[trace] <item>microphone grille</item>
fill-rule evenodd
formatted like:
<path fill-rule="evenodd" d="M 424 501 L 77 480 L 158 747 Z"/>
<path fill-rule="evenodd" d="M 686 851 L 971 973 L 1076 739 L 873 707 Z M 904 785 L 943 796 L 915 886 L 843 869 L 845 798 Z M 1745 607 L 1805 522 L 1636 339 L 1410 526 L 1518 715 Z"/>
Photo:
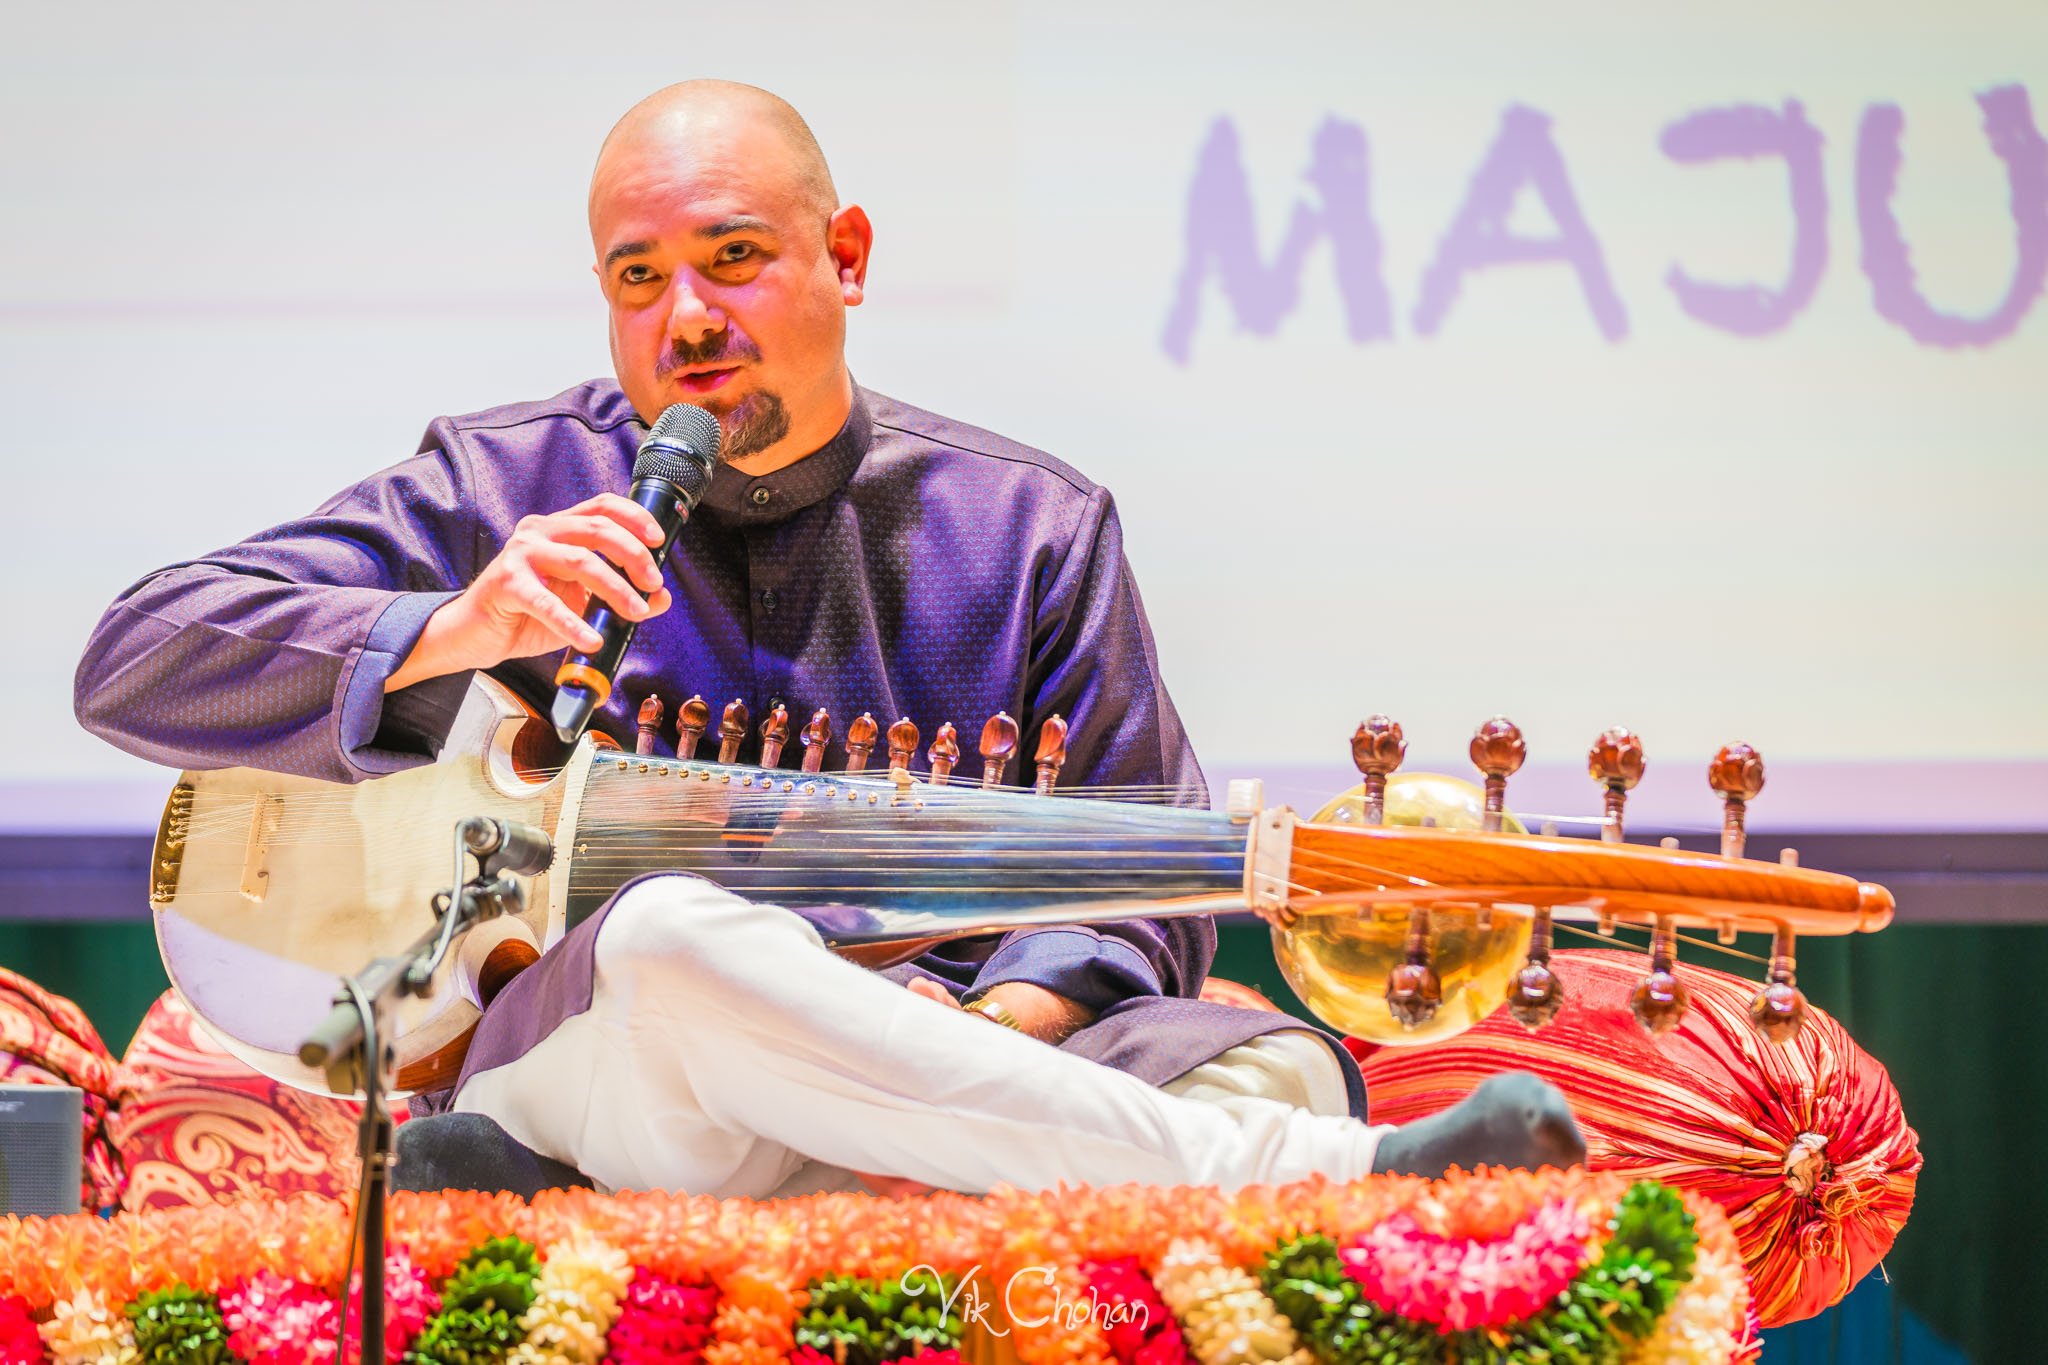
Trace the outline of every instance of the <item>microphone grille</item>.
<path fill-rule="evenodd" d="M 680 403 L 671 405 L 661 413 L 640 446 L 634 469 L 634 479 L 657 477 L 675 484 L 695 499 L 708 483 L 719 452 L 721 432 L 716 418 L 704 408 Z"/>

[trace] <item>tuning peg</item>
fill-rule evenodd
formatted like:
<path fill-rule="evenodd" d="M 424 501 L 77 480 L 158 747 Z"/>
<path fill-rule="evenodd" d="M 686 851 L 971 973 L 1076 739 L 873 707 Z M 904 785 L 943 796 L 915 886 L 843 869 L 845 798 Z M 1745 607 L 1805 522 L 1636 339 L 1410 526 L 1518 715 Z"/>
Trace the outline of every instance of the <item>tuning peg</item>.
<path fill-rule="evenodd" d="M 1017 747 L 1019 736 L 1018 724 L 1005 712 L 1000 711 L 985 724 L 980 740 L 979 750 L 983 758 L 984 768 L 982 785 L 985 789 L 1001 785 L 1004 772 Z"/>
<path fill-rule="evenodd" d="M 1067 723 L 1056 714 L 1044 722 L 1035 755 L 1037 777 L 1035 787 L 1038 795 L 1050 795 L 1067 758 L 1066 740 L 1068 728 Z"/>
<path fill-rule="evenodd" d="M 778 768 L 789 731 L 789 718 L 786 706 L 777 703 L 760 728 L 761 740 L 761 751 L 760 766 L 767 768 Z"/>
<path fill-rule="evenodd" d="M 817 708 L 811 720 L 800 731 L 800 740 L 804 750 L 801 765 L 802 772 L 812 774 L 820 773 L 833 732 L 829 712 L 824 708 Z"/>
<path fill-rule="evenodd" d="M 664 705 L 658 695 L 650 693 L 639 706 L 637 714 L 637 733 L 635 751 L 638 756 L 648 756 L 653 754 L 664 714 Z"/>
<path fill-rule="evenodd" d="M 1639 737 L 1625 727 L 1615 726 L 1605 731 L 1596 739 L 1588 754 L 1589 775 L 1606 786 L 1605 809 L 1602 828 L 1602 840 L 1608 842 L 1623 842 L 1623 815 L 1627 792 L 1641 779 L 1645 768 L 1643 747 Z"/>
<path fill-rule="evenodd" d="M 1383 714 L 1375 714 L 1362 723 L 1352 737 L 1351 744 L 1353 762 L 1363 776 L 1364 822 L 1373 825 L 1384 824 L 1384 798 L 1387 777 L 1399 767 L 1405 755 L 1405 741 L 1399 724 Z"/>
<path fill-rule="evenodd" d="M 1738 858 L 1744 856 L 1746 837 L 1745 824 L 1746 804 L 1760 793 L 1765 784 L 1764 766 L 1760 755 L 1750 745 L 1738 743 L 1721 748 L 1708 769 L 1709 784 L 1723 799 L 1725 816 L 1720 850 L 1725 857 Z"/>
<path fill-rule="evenodd" d="M 864 712 L 850 724 L 845 740 L 847 752 L 846 772 L 857 773 L 864 771 L 878 738 L 878 727 L 871 714 Z"/>
<path fill-rule="evenodd" d="M 687 761 L 695 759 L 701 739 L 709 723 L 709 709 L 701 695 L 694 695 L 680 707 L 677 715 L 678 725 L 677 757 Z"/>
<path fill-rule="evenodd" d="M 918 728 L 905 716 L 890 727 L 887 736 L 890 770 L 895 771 L 908 771 L 920 738 Z"/>
<path fill-rule="evenodd" d="M 1553 1021 L 1564 1002 L 1562 983 L 1550 964 L 1552 937 L 1552 908 L 1546 904 L 1535 906 L 1532 918 L 1530 945 L 1523 965 L 1517 972 L 1511 984 L 1508 1005 L 1512 1017 L 1531 1032 Z"/>
<path fill-rule="evenodd" d="M 1412 1030 L 1431 1020 L 1437 1013 L 1442 1001 L 1442 983 L 1431 962 L 1431 918 L 1428 909 L 1418 907 L 1411 911 L 1405 961 L 1389 971 L 1384 996 L 1392 1015 L 1406 1029 Z"/>
<path fill-rule="evenodd" d="M 1631 997 L 1631 1008 L 1638 1022 L 1653 1035 L 1661 1035 L 1677 1025 L 1689 1007 L 1689 992 L 1675 973 L 1675 924 L 1671 917 L 1660 915 L 1655 920 L 1650 947 L 1650 971 L 1637 986 Z"/>
<path fill-rule="evenodd" d="M 946 786 L 960 754 L 956 727 L 950 722 L 942 722 L 927 755 L 931 770 L 931 781 L 934 786 Z"/>
<path fill-rule="evenodd" d="M 1507 779 L 1520 769 L 1526 757 L 1526 744 L 1518 727 L 1505 717 L 1497 715 L 1478 726 L 1468 748 L 1471 760 L 1484 776 L 1485 799 L 1482 829 L 1489 832 L 1500 832 L 1503 822 Z"/>
<path fill-rule="evenodd" d="M 720 728 L 721 745 L 718 760 L 720 764 L 734 764 L 737 760 L 740 747 L 746 736 L 750 717 L 748 709 L 741 700 L 736 699 L 723 709 Z"/>
<path fill-rule="evenodd" d="M 1806 999 L 1796 985 L 1795 936 L 1791 928 L 1780 926 L 1774 936 L 1772 959 L 1766 984 L 1751 1002 L 1749 1012 L 1752 1023 L 1770 1041 L 1780 1044 L 1791 1043 L 1805 1023 L 1808 1007 Z"/>

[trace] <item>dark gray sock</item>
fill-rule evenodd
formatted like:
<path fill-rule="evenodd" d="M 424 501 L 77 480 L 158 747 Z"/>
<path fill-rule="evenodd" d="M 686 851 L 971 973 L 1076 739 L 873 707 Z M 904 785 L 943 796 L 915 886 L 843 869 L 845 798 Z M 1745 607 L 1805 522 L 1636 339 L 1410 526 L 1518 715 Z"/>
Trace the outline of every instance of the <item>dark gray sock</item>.
<path fill-rule="evenodd" d="M 1374 1158 L 1373 1172 L 1441 1177 L 1452 1166 L 1471 1169 L 1481 1164 L 1530 1169 L 1546 1166 L 1562 1168 L 1583 1163 L 1587 1148 L 1561 1092 L 1530 1072 L 1506 1072 L 1488 1078 L 1461 1102 L 1443 1113 L 1396 1128 L 1382 1138 Z"/>
<path fill-rule="evenodd" d="M 394 1145 L 396 1159 L 391 1178 L 392 1189 L 418 1191 L 464 1190 L 494 1193 L 505 1189 L 526 1199 L 546 1189 L 593 1186 L 590 1180 L 572 1167 L 535 1152 L 511 1137 L 499 1124 L 483 1115 L 464 1112 L 416 1118 L 397 1126 Z"/>

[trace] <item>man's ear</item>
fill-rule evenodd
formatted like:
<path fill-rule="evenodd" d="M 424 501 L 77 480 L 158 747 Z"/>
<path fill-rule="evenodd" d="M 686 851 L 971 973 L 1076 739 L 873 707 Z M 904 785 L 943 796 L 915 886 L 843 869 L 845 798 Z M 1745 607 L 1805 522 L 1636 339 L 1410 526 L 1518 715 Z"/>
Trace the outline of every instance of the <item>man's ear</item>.
<path fill-rule="evenodd" d="M 847 205 L 834 213 L 828 223 L 828 248 L 833 258 L 846 306 L 856 306 L 863 301 L 865 279 L 873 242 L 873 228 L 865 212 L 859 205 Z"/>

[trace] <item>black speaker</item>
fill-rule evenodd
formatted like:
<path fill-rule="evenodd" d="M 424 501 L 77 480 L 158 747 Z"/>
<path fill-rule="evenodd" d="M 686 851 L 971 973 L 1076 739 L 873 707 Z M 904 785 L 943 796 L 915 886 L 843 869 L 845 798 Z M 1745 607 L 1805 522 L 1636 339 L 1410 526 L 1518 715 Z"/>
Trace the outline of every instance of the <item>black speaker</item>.
<path fill-rule="evenodd" d="M 82 1091 L 72 1086 L 0 1084 L 0 1213 L 27 1215 L 72 1214 L 81 1211 L 82 1123 Z"/>

